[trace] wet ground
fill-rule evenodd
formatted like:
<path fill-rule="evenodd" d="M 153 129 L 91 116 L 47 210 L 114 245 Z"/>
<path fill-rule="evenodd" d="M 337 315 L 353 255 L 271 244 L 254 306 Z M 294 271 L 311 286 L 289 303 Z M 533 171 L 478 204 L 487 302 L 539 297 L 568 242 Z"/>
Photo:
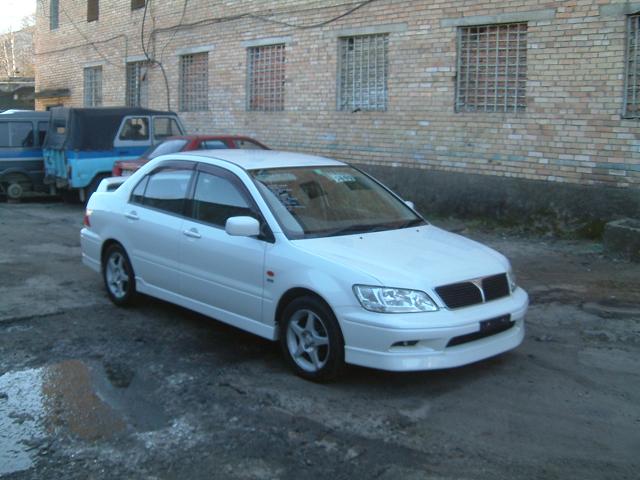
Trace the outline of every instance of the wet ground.
<path fill-rule="evenodd" d="M 474 365 L 447 371 L 400 374 L 351 367 L 339 382 L 321 386 L 304 381 L 289 373 L 274 344 L 161 301 L 143 297 L 133 309 L 118 309 L 109 303 L 98 276 L 81 265 L 78 235 L 83 213 L 79 206 L 50 203 L 0 204 L 0 477 L 9 479 L 124 478 L 171 479 L 365 478 L 394 479 L 531 479 L 637 479 L 640 463 L 640 265 L 605 257 L 600 244 L 529 237 L 470 229 L 464 233 L 491 245 L 511 257 L 520 282 L 531 294 L 526 342 L 517 350 Z"/>

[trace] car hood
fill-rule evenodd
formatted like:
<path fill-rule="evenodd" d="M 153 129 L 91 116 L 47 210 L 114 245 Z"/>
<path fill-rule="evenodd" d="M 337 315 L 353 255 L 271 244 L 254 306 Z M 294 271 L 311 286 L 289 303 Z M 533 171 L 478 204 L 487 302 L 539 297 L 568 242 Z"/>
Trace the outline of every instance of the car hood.
<path fill-rule="evenodd" d="M 479 243 L 453 233 L 429 225 L 422 227 L 331 237 L 298 240 L 292 241 L 296 247 L 316 256 L 350 267 L 373 277 L 386 286 L 412 288 L 433 288 L 437 286 L 505 272 L 509 267 L 509 262 L 503 255 Z"/>

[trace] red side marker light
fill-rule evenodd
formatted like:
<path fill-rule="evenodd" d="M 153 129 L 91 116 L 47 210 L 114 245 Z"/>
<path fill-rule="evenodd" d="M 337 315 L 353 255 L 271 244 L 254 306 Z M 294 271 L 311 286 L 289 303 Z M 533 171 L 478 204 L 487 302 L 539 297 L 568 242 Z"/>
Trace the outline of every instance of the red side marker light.
<path fill-rule="evenodd" d="M 266 272 L 267 274 L 267 276 L 272 277 L 276 276 L 274 275 L 276 274 L 272 271 L 270 270 Z"/>

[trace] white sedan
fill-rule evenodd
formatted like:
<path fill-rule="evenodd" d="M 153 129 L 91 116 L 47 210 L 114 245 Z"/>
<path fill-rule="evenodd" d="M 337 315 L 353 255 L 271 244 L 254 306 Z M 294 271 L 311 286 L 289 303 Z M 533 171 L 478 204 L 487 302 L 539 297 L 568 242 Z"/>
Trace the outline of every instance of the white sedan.
<path fill-rule="evenodd" d="M 81 238 L 83 263 L 102 274 L 108 295 L 119 307 L 130 303 L 137 292 L 163 299 L 280 343 L 286 360 L 297 374 L 314 381 L 335 377 L 346 363 L 394 371 L 441 369 L 463 365 L 511 350 L 523 341 L 528 295 L 516 284 L 507 258 L 482 244 L 431 226 L 410 205 L 368 175 L 342 162 L 302 154 L 268 151 L 216 150 L 163 156 L 150 161 L 112 192 L 106 184 L 88 202 Z"/>

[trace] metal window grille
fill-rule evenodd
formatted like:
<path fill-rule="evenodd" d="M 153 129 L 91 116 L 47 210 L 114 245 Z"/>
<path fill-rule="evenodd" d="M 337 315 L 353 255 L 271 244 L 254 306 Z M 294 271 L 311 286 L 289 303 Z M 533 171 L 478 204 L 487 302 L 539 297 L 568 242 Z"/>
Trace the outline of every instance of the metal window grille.
<path fill-rule="evenodd" d="M 140 62 L 131 62 L 126 64 L 126 105 L 129 107 L 146 107 L 148 104 L 148 73 L 149 63 L 142 61 Z"/>
<path fill-rule="evenodd" d="M 50 10 L 49 14 L 50 22 L 50 30 L 56 30 L 59 26 L 59 0 L 50 0 Z"/>
<path fill-rule="evenodd" d="M 522 23 L 463 27 L 458 30 L 458 57 L 455 106 L 457 112 L 516 112 L 526 110 L 527 48 L 527 23 Z"/>
<path fill-rule="evenodd" d="M 640 119 L 640 22 L 640 14 L 627 16 L 627 42 L 626 57 L 625 82 L 623 114 L 624 118 Z"/>
<path fill-rule="evenodd" d="M 339 38 L 339 64 L 338 109 L 352 111 L 362 110 L 377 111 L 383 111 L 387 110 L 388 96 L 387 82 L 388 76 L 388 34 L 377 34 Z"/>
<path fill-rule="evenodd" d="M 208 110 L 208 52 L 192 54 L 181 56 L 180 65 L 180 93 L 179 102 L 181 111 L 201 111 Z"/>
<path fill-rule="evenodd" d="M 253 111 L 284 111 L 285 91 L 285 44 L 276 44 L 264 46 L 252 47 L 248 49 L 248 89 L 247 109 Z"/>
<path fill-rule="evenodd" d="M 88 0 L 87 3 L 87 22 L 97 21 L 99 18 L 99 0 Z"/>
<path fill-rule="evenodd" d="M 102 105 L 102 69 L 101 65 L 96 67 L 89 67 L 84 69 L 84 106 L 89 107 L 96 107 Z"/>

